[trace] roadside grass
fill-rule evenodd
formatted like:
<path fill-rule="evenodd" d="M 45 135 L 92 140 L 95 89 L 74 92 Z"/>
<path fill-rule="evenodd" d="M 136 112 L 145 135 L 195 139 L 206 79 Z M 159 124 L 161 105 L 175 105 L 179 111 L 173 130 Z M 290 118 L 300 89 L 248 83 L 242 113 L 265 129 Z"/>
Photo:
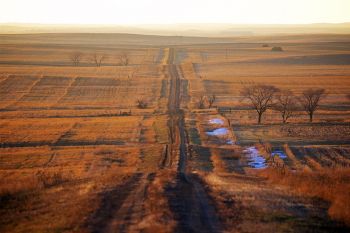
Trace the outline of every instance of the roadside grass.
<path fill-rule="evenodd" d="M 269 168 L 259 174 L 266 178 L 272 183 L 287 186 L 291 192 L 295 193 L 298 195 L 304 196 L 319 197 L 329 202 L 330 206 L 328 211 L 329 215 L 332 219 L 344 222 L 350 226 L 350 168 L 323 168 L 316 171 L 302 171 L 292 172 L 287 170 L 282 172 L 278 169 L 274 168 Z"/>

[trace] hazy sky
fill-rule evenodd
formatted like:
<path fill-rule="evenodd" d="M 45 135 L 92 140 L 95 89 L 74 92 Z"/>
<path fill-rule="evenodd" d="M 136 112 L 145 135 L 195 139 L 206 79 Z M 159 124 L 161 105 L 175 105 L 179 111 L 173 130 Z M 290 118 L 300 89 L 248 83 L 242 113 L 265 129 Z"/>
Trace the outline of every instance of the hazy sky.
<path fill-rule="evenodd" d="M 0 0 L 0 22 L 44 23 L 77 24 L 156 24 L 179 23 L 259 23 L 263 24 L 296 23 L 309 23 L 328 22 L 332 23 L 343 22 L 350 22 L 350 0 L 171 0 L 65 0 Z"/>

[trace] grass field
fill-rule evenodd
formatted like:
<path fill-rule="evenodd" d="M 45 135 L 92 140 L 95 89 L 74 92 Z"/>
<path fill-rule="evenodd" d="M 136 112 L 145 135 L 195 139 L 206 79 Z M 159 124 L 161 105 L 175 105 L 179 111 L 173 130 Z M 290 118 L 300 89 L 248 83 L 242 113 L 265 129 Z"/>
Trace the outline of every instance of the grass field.
<path fill-rule="evenodd" d="M 188 38 L 109 34 L 87 35 L 83 34 L 0 35 L 0 232 L 179 232 L 205 229 L 203 217 L 220 232 L 348 232 L 350 224 L 349 179 L 350 155 L 350 100 L 347 96 L 350 92 L 350 37 L 346 35 L 255 36 L 236 38 Z M 325 88 L 327 95 L 322 100 L 311 124 L 308 120 L 308 115 L 299 108 L 284 125 L 278 112 L 269 109 L 264 115 L 262 124 L 257 124 L 257 115 L 240 91 L 250 84 L 266 84 L 293 91 L 298 96 L 307 88 Z M 94 53 L 105 57 L 98 67 L 93 60 Z M 70 57 L 78 51 L 82 57 L 76 65 Z M 214 94 L 216 98 L 212 106 L 208 108 L 208 98 Z M 283 52 L 271 52 L 273 46 L 282 46 Z M 202 97 L 205 107 L 198 106 Z M 141 100 L 147 106 L 139 106 Z"/>

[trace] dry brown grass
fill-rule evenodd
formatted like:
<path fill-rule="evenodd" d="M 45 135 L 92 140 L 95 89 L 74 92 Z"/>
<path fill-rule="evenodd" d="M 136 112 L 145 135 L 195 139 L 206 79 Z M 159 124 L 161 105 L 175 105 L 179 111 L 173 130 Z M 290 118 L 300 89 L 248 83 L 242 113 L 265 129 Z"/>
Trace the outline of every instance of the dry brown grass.
<path fill-rule="evenodd" d="M 159 164 L 168 140 L 167 111 L 169 88 L 167 61 L 169 49 L 125 46 L 99 46 L 95 45 L 60 45 L 0 45 L 7 53 L 0 56 L 0 140 L 5 148 L 0 148 L 0 205 L 0 232 L 88 232 L 87 226 L 91 216 L 100 215 L 102 225 L 108 225 L 111 213 L 110 209 L 98 212 L 105 205 L 126 201 L 119 196 L 132 196 L 128 193 L 136 192 L 133 186 L 138 184 L 132 177 L 136 174 L 147 175 L 142 205 L 142 221 L 134 223 L 136 229 L 145 232 L 173 232 L 176 226 L 169 204 L 166 187 L 177 179 L 175 170 L 160 169 Z M 298 211 L 290 209 L 297 203 L 306 206 L 315 206 L 306 198 L 301 202 L 295 198 L 303 195 L 320 197 L 331 202 L 330 215 L 336 219 L 348 221 L 348 184 L 344 181 L 349 178 L 345 170 L 324 170 L 320 162 L 332 163 L 332 157 L 320 161 L 307 156 L 304 164 L 290 149 L 287 153 L 298 173 L 284 173 L 282 180 L 277 178 L 279 174 L 274 170 L 261 175 L 268 176 L 274 184 L 287 184 L 283 190 L 265 182 L 253 172 L 245 167 L 246 162 L 239 146 L 229 145 L 228 140 L 237 141 L 242 135 L 231 131 L 225 136 L 208 136 L 205 132 L 221 127 L 231 129 L 227 119 L 234 125 L 253 125 L 256 121 L 255 112 L 245 109 L 247 103 L 241 101 L 239 93 L 243 86 L 254 83 L 270 84 L 281 88 L 293 90 L 297 94 L 309 87 L 327 88 L 328 94 L 316 116 L 315 122 L 347 122 L 350 114 L 348 99 L 350 66 L 333 64 L 297 64 L 266 62 L 270 59 L 290 59 L 296 56 L 318 56 L 323 61 L 324 55 L 345 53 L 344 45 L 300 43 L 285 45 L 269 43 L 273 46 L 283 46 L 285 53 L 272 53 L 258 43 L 203 45 L 177 47 L 176 63 L 183 88 L 181 106 L 186 112 L 186 128 L 189 132 L 190 142 L 197 145 L 196 159 L 204 161 L 196 169 L 208 186 L 211 194 L 217 205 L 219 215 L 230 231 L 252 231 L 252 226 L 269 233 L 277 227 L 283 232 L 291 226 Z M 280 116 L 270 110 L 264 117 L 264 122 L 276 125 L 258 128 L 243 128 L 246 137 L 270 140 L 277 137 L 286 142 L 293 137 L 297 140 L 308 138 L 348 139 L 347 128 L 340 125 L 320 126 L 300 125 L 308 119 L 302 115 L 291 119 L 292 135 L 279 124 Z M 217 95 L 217 107 L 237 107 L 232 113 L 225 113 L 225 118 L 220 115 L 216 109 L 195 109 L 200 96 Z M 84 53 L 80 66 L 74 67 L 67 57 L 75 50 Z M 89 59 L 89 55 L 96 53 L 107 55 L 101 67 L 96 67 Z M 127 53 L 130 57 L 130 64 L 126 66 L 117 65 L 121 53 Z M 209 124 L 208 119 L 219 118 L 224 120 L 223 126 Z M 148 103 L 147 109 L 137 109 L 137 102 L 141 98 Z M 179 158 L 172 158 L 174 167 Z M 295 188 L 295 193 L 289 192 L 289 187 Z M 308 225 L 308 216 L 302 216 Z M 314 190 L 309 191 L 310 181 Z M 123 111 L 132 114 L 122 116 Z"/>
<path fill-rule="evenodd" d="M 126 178 L 135 172 L 140 161 L 138 156 L 140 152 L 138 148 L 122 148 L 115 146 L 66 147 L 52 148 L 48 146 L 42 147 L 6 148 L 0 149 L 0 180 L 0 201 L 2 208 L 0 212 L 1 217 L 0 226 L 1 232 L 51 232 L 55 231 L 66 232 L 84 232 L 87 217 L 99 207 L 100 194 L 124 182 Z"/>
<path fill-rule="evenodd" d="M 175 179 L 176 172 L 169 170 L 162 170 L 157 173 L 153 181 L 149 186 L 147 190 L 147 196 L 145 202 L 146 217 L 138 224 L 139 229 L 143 232 L 149 233 L 158 232 L 163 232 L 165 233 L 170 232 L 174 232 L 176 224 L 173 214 L 170 210 L 168 200 L 165 194 L 165 188 L 168 184 L 168 182 Z"/>
<path fill-rule="evenodd" d="M 287 171 L 281 172 L 281 170 L 270 168 L 260 173 L 260 175 L 269 179 L 271 182 L 287 186 L 289 187 L 291 191 L 296 193 L 297 195 L 318 197 L 330 202 L 330 207 L 328 211 L 329 214 L 333 219 L 345 222 L 348 225 L 350 225 L 350 202 L 349 198 L 350 194 L 350 168 L 322 169 L 318 167 L 318 171 L 303 171 L 293 172 Z"/>

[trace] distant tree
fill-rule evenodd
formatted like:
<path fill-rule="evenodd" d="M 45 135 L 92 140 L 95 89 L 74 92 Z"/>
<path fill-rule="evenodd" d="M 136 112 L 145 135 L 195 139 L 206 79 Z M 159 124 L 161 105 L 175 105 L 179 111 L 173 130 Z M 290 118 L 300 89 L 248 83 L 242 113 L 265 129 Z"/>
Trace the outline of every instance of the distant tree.
<path fill-rule="evenodd" d="M 291 91 L 287 90 L 283 90 L 283 91 L 278 92 L 275 97 L 276 101 L 274 105 L 274 109 L 279 112 L 281 113 L 283 123 L 286 123 L 287 121 L 293 114 L 297 108 L 297 103 L 296 98 Z"/>
<path fill-rule="evenodd" d="M 269 47 L 269 45 L 267 44 L 263 44 L 262 47 Z"/>
<path fill-rule="evenodd" d="M 212 94 L 208 99 L 209 108 L 213 107 L 212 106 L 216 100 L 216 95 L 214 94 Z"/>
<path fill-rule="evenodd" d="M 282 52 L 283 50 L 283 48 L 281 47 L 275 46 L 277 47 L 272 47 L 271 51 L 278 52 Z"/>
<path fill-rule="evenodd" d="M 258 114 L 258 124 L 261 124 L 261 121 L 263 113 L 268 109 L 273 107 L 273 99 L 274 95 L 278 92 L 277 88 L 271 85 L 265 85 L 259 84 L 261 85 L 252 85 L 244 87 L 242 91 L 241 90 L 241 95 L 250 100 L 252 106 L 256 111 Z"/>
<path fill-rule="evenodd" d="M 103 61 L 107 58 L 106 55 L 102 54 L 99 54 L 95 52 L 91 57 L 91 59 L 94 63 L 97 66 L 95 67 L 99 67 L 101 66 Z"/>
<path fill-rule="evenodd" d="M 200 109 L 204 109 L 205 107 L 205 103 L 206 99 L 205 96 L 201 96 L 198 103 L 198 108 Z"/>
<path fill-rule="evenodd" d="M 71 53 L 69 57 L 74 66 L 79 66 L 81 60 L 83 55 L 81 52 L 75 52 Z"/>
<path fill-rule="evenodd" d="M 129 55 L 125 52 L 123 52 L 119 57 L 119 64 L 123 66 L 128 66 L 130 62 L 130 60 Z"/>
<path fill-rule="evenodd" d="M 309 116 L 309 121 L 312 122 L 314 113 L 317 109 L 319 107 L 319 103 L 322 97 L 323 98 L 325 95 L 325 89 L 319 88 L 321 89 L 313 89 L 311 88 L 304 91 L 303 91 L 302 95 L 299 99 L 300 102 L 304 110 Z"/>
<path fill-rule="evenodd" d="M 141 109 L 144 109 L 148 107 L 148 103 L 144 100 L 143 99 L 139 99 L 138 101 L 137 99 L 137 107 Z"/>

